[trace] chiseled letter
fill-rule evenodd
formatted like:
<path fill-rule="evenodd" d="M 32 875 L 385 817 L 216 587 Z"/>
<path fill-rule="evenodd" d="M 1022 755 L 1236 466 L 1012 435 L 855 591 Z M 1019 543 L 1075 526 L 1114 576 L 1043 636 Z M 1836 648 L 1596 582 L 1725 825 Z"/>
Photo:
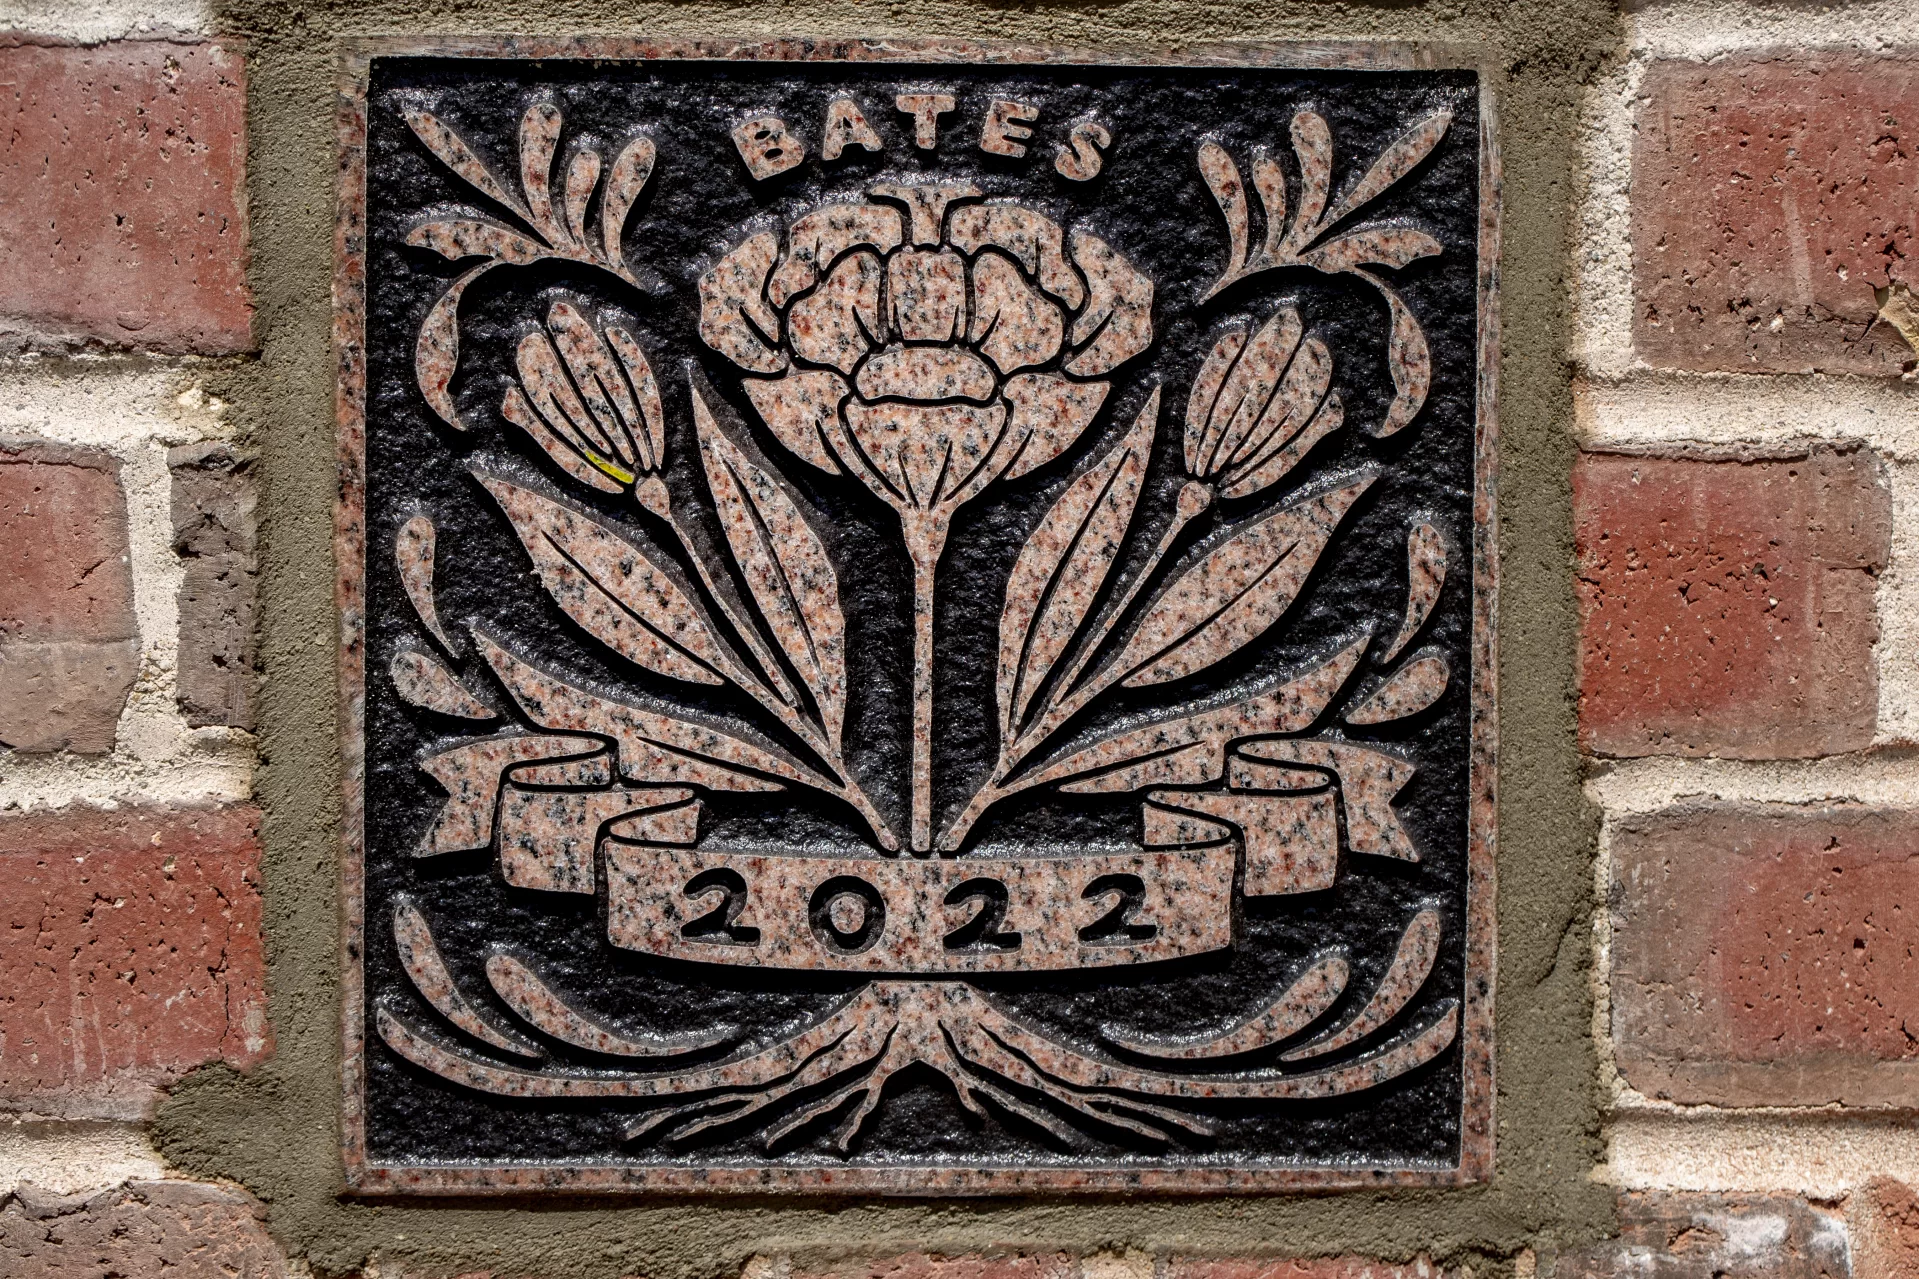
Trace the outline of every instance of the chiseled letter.
<path fill-rule="evenodd" d="M 841 96 L 829 101 L 824 124 L 821 155 L 823 159 L 830 161 L 838 158 L 846 146 L 856 144 L 871 152 L 881 151 L 884 145 L 854 100 L 848 96 Z"/>
<path fill-rule="evenodd" d="M 1037 119 L 1040 108 L 1034 105 L 1003 99 L 994 99 L 990 104 L 984 119 L 980 144 L 981 149 L 989 153 L 1013 157 L 1023 156 L 1028 151 L 1022 140 L 1031 138 L 1033 130 L 1024 126 Z"/>
<path fill-rule="evenodd" d="M 805 157 L 804 145 L 791 134 L 782 120 L 772 115 L 745 121 L 731 132 L 741 156 L 753 178 L 762 181 L 801 164 Z"/>
<path fill-rule="evenodd" d="M 1102 150 L 1110 146 L 1112 138 L 1110 132 L 1103 126 L 1091 120 L 1074 124 L 1069 134 L 1068 144 L 1059 146 L 1054 167 L 1062 176 L 1075 181 L 1087 181 L 1098 175 L 1103 165 Z"/>
<path fill-rule="evenodd" d="M 899 111 L 913 116 L 915 123 L 915 143 L 921 149 L 933 150 L 937 144 L 937 116 L 955 110 L 956 100 L 952 95 L 940 93 L 903 93 L 896 96 L 896 106 Z"/>

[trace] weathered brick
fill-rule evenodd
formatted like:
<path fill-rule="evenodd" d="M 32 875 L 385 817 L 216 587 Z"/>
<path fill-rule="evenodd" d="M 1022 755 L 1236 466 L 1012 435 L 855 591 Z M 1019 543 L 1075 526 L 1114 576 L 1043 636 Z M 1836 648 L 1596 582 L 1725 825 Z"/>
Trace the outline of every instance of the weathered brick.
<path fill-rule="evenodd" d="M 91 1196 L 56 1197 L 25 1188 L 0 1206 L 0 1279 L 249 1279 L 285 1279 L 287 1264 L 264 1227 L 262 1207 L 248 1196 L 221 1187 L 184 1181 L 135 1182 Z"/>
<path fill-rule="evenodd" d="M 1862 53 L 1752 53 L 1703 63 L 1664 61 L 1648 68 L 1637 125 L 1632 192 L 1636 349 L 1657 366 L 1703 371 L 1896 373 L 1915 353 L 1889 324 L 1874 324 L 1879 291 L 1898 281 L 1919 289 L 1919 184 L 1919 60 Z"/>
<path fill-rule="evenodd" d="M 96 754 L 112 750 L 118 719 L 136 675 L 139 651 L 128 549 L 127 513 L 116 462 L 108 454 L 32 443 L 0 444 L 0 745 L 28 752 L 67 750 Z"/>
<path fill-rule="evenodd" d="M 1612 1004 L 1618 1066 L 1627 1083 L 1651 1097 L 1723 1105 L 1910 1105 L 1919 1094 L 1919 1044 L 1908 1030 L 1919 1025 L 1919 813 L 1844 805 L 1810 807 L 1705 805 L 1617 822 L 1610 837 L 1613 866 Z"/>
<path fill-rule="evenodd" d="M 0 147 L 0 328 L 29 343 L 89 341 L 176 353 L 228 354 L 249 346 L 251 309 L 246 290 L 247 241 L 244 202 L 245 102 L 241 59 L 213 43 L 121 41 L 87 47 L 21 44 L 0 48 L 0 84 L 9 103 L 8 131 Z"/>
<path fill-rule="evenodd" d="M 1389 1263 L 1363 1258 L 1345 1256 L 1297 1260 L 1240 1259 L 1222 1260 L 1173 1259 L 1167 1268 L 1165 1279 L 1439 1279 L 1454 1272 L 1445 1271 L 1422 1258 L 1406 1263 Z"/>
<path fill-rule="evenodd" d="M 1619 1205 L 1620 1231 L 1618 1238 L 1558 1257 L 1552 1279 L 1746 1279 L 1844 1279 L 1851 1274 L 1845 1219 L 1838 1211 L 1790 1196 L 1645 1192 L 1622 1194 Z"/>
<path fill-rule="evenodd" d="M 251 729 L 254 670 L 254 614 L 257 565 L 255 531 L 256 498 L 251 458 L 223 442 L 181 446 L 169 451 L 174 548 L 183 560 L 183 580 L 178 596 L 179 617 L 178 698 L 183 712 L 192 726 L 226 725 Z"/>
<path fill-rule="evenodd" d="M 1863 748 L 1872 742 L 1877 705 L 1875 575 L 1887 562 L 1891 522 L 1889 497 L 1874 456 L 1821 449 L 1804 458 L 1755 461 L 1714 461 L 1591 454 L 1581 457 L 1574 474 L 1575 542 L 1581 612 L 1579 733 L 1587 750 L 1613 756 L 1672 754 L 1760 758 L 1808 757 Z"/>
<path fill-rule="evenodd" d="M 266 1021 L 257 809 L 238 807 L 73 809 L 0 817 L 0 908 L 6 927 L 0 938 L 0 1098 L 45 1114 L 138 1115 L 150 1108 L 160 1088 L 200 1064 L 221 1060 L 243 1068 L 260 1060 L 271 1047 Z"/>
<path fill-rule="evenodd" d="M 1855 1279 L 1910 1279 L 1919 1273 L 1919 1195 L 1897 1181 L 1879 1177 L 1855 1192 L 1849 1205 Z"/>

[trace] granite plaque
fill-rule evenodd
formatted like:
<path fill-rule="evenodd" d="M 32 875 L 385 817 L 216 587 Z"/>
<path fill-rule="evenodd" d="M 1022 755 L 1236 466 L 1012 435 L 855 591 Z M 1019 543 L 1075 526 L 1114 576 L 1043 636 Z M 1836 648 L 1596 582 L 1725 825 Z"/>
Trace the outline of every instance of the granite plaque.
<path fill-rule="evenodd" d="M 625 1190 L 905 1193 L 1257 1190 L 1467 1182 L 1489 1175 L 1493 722 L 1491 642 L 1497 163 L 1479 73 L 1432 50 L 1243 48 L 1159 57 L 904 41 L 750 45 L 495 40 L 355 48 L 343 74 L 338 308 L 345 799 L 345 1161 L 360 1193 Z"/>

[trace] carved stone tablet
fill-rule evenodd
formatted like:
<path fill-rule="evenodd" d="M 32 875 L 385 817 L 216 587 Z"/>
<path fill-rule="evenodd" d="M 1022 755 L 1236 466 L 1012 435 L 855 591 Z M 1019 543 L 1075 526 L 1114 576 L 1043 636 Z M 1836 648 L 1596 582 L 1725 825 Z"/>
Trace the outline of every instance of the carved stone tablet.
<path fill-rule="evenodd" d="M 485 42 L 358 50 L 344 75 L 340 289 L 348 1182 L 359 1192 L 1241 1190 L 1470 1181 L 1489 1174 L 1493 717 L 1490 646 L 1496 165 L 1479 76 L 1403 50 L 1238 50 L 1165 62 L 944 43 L 736 45 Z"/>

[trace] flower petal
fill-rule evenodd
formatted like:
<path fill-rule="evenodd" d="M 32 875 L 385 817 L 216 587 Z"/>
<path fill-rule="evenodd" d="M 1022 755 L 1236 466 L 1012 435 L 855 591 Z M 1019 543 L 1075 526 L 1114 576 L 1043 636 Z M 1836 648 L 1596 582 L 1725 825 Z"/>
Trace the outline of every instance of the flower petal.
<path fill-rule="evenodd" d="M 810 363 L 831 365 L 849 376 L 876 341 L 872 336 L 880 330 L 881 281 L 883 273 L 878 257 L 864 250 L 842 259 L 820 287 L 797 302 L 788 313 L 788 340 L 795 354 Z"/>
<path fill-rule="evenodd" d="M 1315 336 L 1306 340 L 1292 361 L 1281 384 L 1262 414 L 1256 427 L 1230 455 L 1226 464 L 1228 470 L 1239 470 L 1254 467 L 1304 427 L 1327 394 L 1332 374 L 1332 358 L 1325 344 Z"/>
<path fill-rule="evenodd" d="M 864 399 L 901 398 L 918 401 L 964 399 L 982 402 L 992 399 L 998 383 L 986 363 L 962 347 L 893 347 L 874 356 L 859 372 L 855 383 Z"/>
<path fill-rule="evenodd" d="M 1151 307 L 1155 286 L 1124 257 L 1097 236 L 1080 231 L 1072 237 L 1072 257 L 1086 276 L 1090 295 L 1085 309 L 1077 319 L 1070 335 L 1074 346 L 1090 343 L 1065 364 L 1065 371 L 1080 377 L 1102 374 L 1144 350 L 1152 340 Z"/>
<path fill-rule="evenodd" d="M 771 232 L 755 235 L 737 247 L 701 278 L 699 289 L 701 304 L 699 332 L 706 344 L 744 368 L 761 373 L 776 373 L 786 367 L 786 357 L 753 331 L 754 324 L 764 335 L 777 341 L 780 321 L 763 297 L 763 287 L 777 251 L 777 240 Z"/>
<path fill-rule="evenodd" d="M 948 243 L 971 254 L 986 246 L 1000 248 L 1021 262 L 1028 274 L 1037 277 L 1043 289 L 1075 310 L 1085 301 L 1085 286 L 1064 255 L 1061 228 L 1052 220 L 1032 210 L 1015 205 L 991 204 L 961 208 L 952 214 L 949 225 Z"/>
<path fill-rule="evenodd" d="M 640 469 L 651 472 L 662 468 L 665 460 L 665 421 L 656 381 L 648 360 L 632 335 L 619 327 L 606 330 L 606 337 L 620 361 L 631 384 L 640 413 L 640 421 L 635 436 L 641 446 Z"/>
<path fill-rule="evenodd" d="M 1007 413 L 1004 405 L 911 404 L 895 401 L 869 406 L 855 400 L 847 403 L 846 414 L 853 436 L 877 472 L 911 508 L 925 510 L 969 479 L 984 461 L 999 435 Z"/>
<path fill-rule="evenodd" d="M 1208 430 L 1219 394 L 1227 376 L 1248 340 L 1245 326 L 1234 326 L 1223 333 L 1207 357 L 1189 392 L 1184 448 L 1184 460 L 1188 473 L 1196 478 L 1206 473 L 1200 458 L 1213 449 L 1218 434 Z"/>
<path fill-rule="evenodd" d="M 966 285 L 963 259 L 957 254 L 946 250 L 926 251 L 908 249 L 897 253 L 888 261 L 888 297 L 894 331 L 905 341 L 947 342 L 962 336 Z"/>
<path fill-rule="evenodd" d="M 1022 374 L 1009 380 L 1003 393 L 1013 408 L 1005 447 L 1017 450 L 1004 478 L 1016 479 L 1054 459 L 1072 445 L 1089 426 L 1102 404 L 1110 386 L 1105 382 L 1074 382 L 1052 374 Z"/>
<path fill-rule="evenodd" d="M 832 473 L 836 469 L 834 458 L 822 442 L 827 437 L 841 402 L 848 395 L 848 385 L 837 375 L 830 372 L 792 369 L 778 379 L 746 379 L 745 390 L 764 423 L 788 450 L 815 466 Z"/>
<path fill-rule="evenodd" d="M 1299 345 L 1304 330 L 1296 311 L 1289 306 L 1278 311 L 1252 336 L 1222 389 L 1213 410 L 1207 436 L 1215 445 L 1200 452 L 1201 473 L 1208 476 L 1228 466 L 1260 420 L 1275 389 Z"/>
<path fill-rule="evenodd" d="M 601 434 L 613 450 L 608 460 L 617 460 L 630 469 L 635 466 L 639 451 L 633 438 L 633 427 L 639 424 L 639 410 L 603 339 L 588 320 L 571 303 L 557 302 L 549 309 L 548 326 L 572 379 Z"/>
<path fill-rule="evenodd" d="M 866 204 L 835 204 L 811 212 L 794 221 L 787 234 L 787 255 L 768 283 L 767 296 L 775 307 L 784 307 L 795 296 L 813 286 L 822 270 L 829 268 L 844 252 L 859 245 L 871 246 L 882 255 L 901 245 L 903 238 L 901 212 L 889 206 Z"/>
<path fill-rule="evenodd" d="M 973 266 L 973 316 L 970 341 L 1004 374 L 1044 363 L 1058 353 L 1065 329 L 1060 309 L 1030 286 L 1014 262 L 997 251 L 982 252 Z"/>

